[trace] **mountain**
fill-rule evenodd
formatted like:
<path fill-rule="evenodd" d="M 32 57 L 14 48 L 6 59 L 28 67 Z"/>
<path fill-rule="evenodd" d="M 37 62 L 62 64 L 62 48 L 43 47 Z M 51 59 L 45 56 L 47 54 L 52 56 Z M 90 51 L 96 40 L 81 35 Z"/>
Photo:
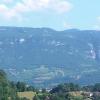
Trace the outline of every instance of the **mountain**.
<path fill-rule="evenodd" d="M 0 69 L 4 69 L 8 74 L 9 79 L 16 81 L 24 81 L 27 83 L 29 83 L 38 87 L 49 87 L 59 84 L 57 83 L 70 82 L 74 82 L 79 83 L 83 85 L 86 84 L 90 84 L 100 82 L 100 31 L 92 30 L 83 30 L 73 29 L 62 31 L 58 31 L 48 28 L 37 28 L 17 27 L 0 27 Z"/>

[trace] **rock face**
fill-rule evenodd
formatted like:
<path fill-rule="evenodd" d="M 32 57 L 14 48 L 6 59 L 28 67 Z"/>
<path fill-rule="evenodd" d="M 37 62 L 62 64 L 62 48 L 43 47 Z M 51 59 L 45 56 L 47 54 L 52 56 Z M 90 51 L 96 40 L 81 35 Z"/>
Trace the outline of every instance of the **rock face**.
<path fill-rule="evenodd" d="M 75 29 L 62 31 L 56 31 L 52 29 L 46 28 L 32 28 L 12 27 L 0 27 L 0 68 L 4 69 L 8 74 L 9 78 L 13 80 L 19 80 L 27 82 L 34 85 L 42 87 L 43 86 L 52 86 L 62 82 L 74 82 L 82 84 L 88 84 L 98 82 L 100 81 L 100 35 L 100 31 L 90 30 L 85 30 L 83 31 Z"/>

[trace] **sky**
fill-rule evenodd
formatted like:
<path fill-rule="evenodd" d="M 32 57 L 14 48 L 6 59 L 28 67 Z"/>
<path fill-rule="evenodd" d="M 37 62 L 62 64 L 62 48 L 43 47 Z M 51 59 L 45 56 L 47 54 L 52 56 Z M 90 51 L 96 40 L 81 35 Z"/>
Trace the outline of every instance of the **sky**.
<path fill-rule="evenodd" d="M 100 28 L 100 0 L 0 0 L 0 26 L 10 26 L 27 27 L 31 27 L 36 28 L 45 27 L 52 28 L 56 30 L 63 30 L 75 28 L 85 30 L 99 30 Z"/>

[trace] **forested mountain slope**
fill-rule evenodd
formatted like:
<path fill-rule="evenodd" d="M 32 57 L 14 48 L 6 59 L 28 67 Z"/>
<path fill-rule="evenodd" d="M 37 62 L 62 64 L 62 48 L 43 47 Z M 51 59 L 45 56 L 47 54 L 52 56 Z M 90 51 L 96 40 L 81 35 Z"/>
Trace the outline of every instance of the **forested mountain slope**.
<path fill-rule="evenodd" d="M 0 68 L 4 69 L 8 74 L 9 78 L 13 80 L 19 80 L 24 81 L 37 86 L 52 86 L 62 82 L 74 82 L 82 84 L 88 84 L 100 82 L 100 31 L 90 30 L 80 30 L 74 29 L 62 31 L 56 31 L 52 29 L 48 28 L 35 28 L 15 27 L 0 27 Z"/>

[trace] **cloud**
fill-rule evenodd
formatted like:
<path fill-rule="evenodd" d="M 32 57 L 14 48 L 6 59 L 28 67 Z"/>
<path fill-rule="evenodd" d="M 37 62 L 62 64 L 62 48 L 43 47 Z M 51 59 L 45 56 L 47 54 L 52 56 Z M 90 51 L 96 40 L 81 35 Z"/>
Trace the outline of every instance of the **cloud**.
<path fill-rule="evenodd" d="M 0 13 L 3 13 L 8 12 L 8 9 L 5 5 L 1 4 L 0 7 Z"/>
<path fill-rule="evenodd" d="M 11 9 L 5 5 L 3 4 L 1 4 L 0 7 L 0 15 L 5 19 L 9 20 L 14 18 L 18 20 L 22 18 L 21 17 L 19 13 L 17 13 L 15 9 Z"/>
<path fill-rule="evenodd" d="M 14 1 L 12 0 L 3 0 L 3 2 L 9 4 L 7 3 L 12 3 Z"/>
<path fill-rule="evenodd" d="M 59 13 L 65 13 L 69 11 L 70 11 L 71 7 L 72 9 L 72 4 L 66 0 L 22 0 L 18 1 L 10 0 L 3 0 L 5 1 L 1 4 L 0 5 L 0 16 L 1 14 L 4 18 L 8 19 L 12 19 L 14 18 L 19 19 L 23 19 L 20 17 L 22 17 L 24 12 L 25 14 L 29 13 L 33 13 L 39 11 L 47 10 L 52 11 Z M 9 6 L 5 3 L 13 3 L 11 2 L 15 2 L 14 5 L 10 6 Z"/>
<path fill-rule="evenodd" d="M 43 9 L 48 9 L 53 10 L 59 12 L 67 12 L 72 8 L 72 4 L 65 0 L 27 0 L 29 1 L 25 0 L 21 0 L 23 1 L 22 7 L 23 6 L 27 7 L 25 8 L 31 11 L 37 11 Z"/>
<path fill-rule="evenodd" d="M 62 1 L 60 0 L 52 0 L 54 1 L 50 4 L 52 4 L 51 8 L 59 13 L 62 13 L 67 12 L 72 8 L 72 4 L 67 1 L 63 0 Z"/>

